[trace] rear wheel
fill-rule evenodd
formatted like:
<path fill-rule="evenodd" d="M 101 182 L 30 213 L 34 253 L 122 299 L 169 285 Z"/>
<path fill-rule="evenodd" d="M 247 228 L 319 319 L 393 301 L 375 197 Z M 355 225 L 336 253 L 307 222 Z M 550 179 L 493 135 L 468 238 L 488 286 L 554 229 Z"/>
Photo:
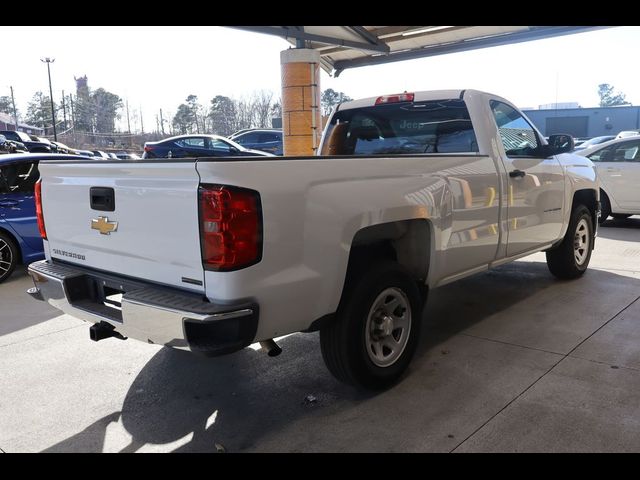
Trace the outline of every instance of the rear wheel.
<path fill-rule="evenodd" d="M 584 205 L 578 205 L 573 210 L 568 228 L 562 243 L 552 250 L 546 252 L 547 265 L 551 273 L 557 277 L 563 279 L 573 279 L 583 275 L 587 268 L 589 263 L 593 246 L 593 225 L 591 213 Z"/>
<path fill-rule="evenodd" d="M 609 198 L 604 191 L 600 190 L 601 206 L 601 215 L 598 221 L 599 224 L 603 224 L 611 214 L 611 206 Z"/>
<path fill-rule="evenodd" d="M 397 382 L 407 367 L 415 351 L 419 336 L 422 301 L 415 281 L 403 267 L 393 261 L 384 261 L 373 265 L 356 278 L 353 288 L 346 287 L 345 296 L 336 315 L 335 321 L 320 330 L 321 349 L 324 361 L 331 373 L 340 381 L 369 389 L 377 390 L 386 388 Z"/>
<path fill-rule="evenodd" d="M 2 232 L 0 232 L 0 284 L 10 276 L 18 262 L 18 249 L 14 242 L 9 236 Z"/>

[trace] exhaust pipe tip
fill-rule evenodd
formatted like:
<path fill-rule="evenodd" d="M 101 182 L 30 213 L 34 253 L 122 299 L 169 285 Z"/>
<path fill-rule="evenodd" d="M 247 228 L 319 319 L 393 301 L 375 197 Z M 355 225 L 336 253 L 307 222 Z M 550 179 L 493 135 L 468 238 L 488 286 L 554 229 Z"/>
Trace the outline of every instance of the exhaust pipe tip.
<path fill-rule="evenodd" d="M 266 352 L 269 357 L 275 357 L 282 353 L 282 349 L 277 345 L 273 339 L 268 340 L 260 341 L 261 348 Z"/>
<path fill-rule="evenodd" d="M 128 339 L 118 332 L 115 331 L 115 327 L 107 322 L 102 321 L 93 325 L 89 329 L 90 339 L 96 342 L 107 338 L 114 337 L 122 340 Z"/>

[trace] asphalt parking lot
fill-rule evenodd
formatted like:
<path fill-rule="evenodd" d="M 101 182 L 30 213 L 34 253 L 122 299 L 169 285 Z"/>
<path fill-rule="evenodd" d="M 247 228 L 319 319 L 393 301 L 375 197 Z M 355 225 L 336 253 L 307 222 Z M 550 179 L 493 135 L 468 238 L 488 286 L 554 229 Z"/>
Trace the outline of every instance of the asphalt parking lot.
<path fill-rule="evenodd" d="M 89 340 L 88 325 L 29 297 L 23 292 L 32 285 L 24 267 L 0 288 L 0 449 L 5 452 L 214 452 L 218 451 L 303 452 L 444 452 L 539 451 L 562 452 L 640 451 L 640 216 L 623 221 L 610 219 L 600 230 L 589 272 L 577 281 L 559 282 L 549 274 L 542 253 L 432 291 L 425 312 L 423 339 L 405 380 L 390 390 L 379 394 L 362 393 L 335 381 L 322 362 L 317 334 L 294 334 L 279 341 L 284 353 L 273 359 L 252 348 L 213 360 L 140 342 L 110 339 L 96 343 Z"/>

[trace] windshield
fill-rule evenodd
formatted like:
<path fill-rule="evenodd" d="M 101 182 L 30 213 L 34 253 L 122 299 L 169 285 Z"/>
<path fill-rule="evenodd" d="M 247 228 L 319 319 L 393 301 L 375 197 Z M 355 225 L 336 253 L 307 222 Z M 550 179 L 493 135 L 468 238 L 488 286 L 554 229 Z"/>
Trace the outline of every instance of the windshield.
<path fill-rule="evenodd" d="M 586 141 L 581 144 L 582 147 L 586 147 L 599 144 L 604 142 L 615 138 L 614 136 L 599 136 L 601 137 L 596 137 Z"/>

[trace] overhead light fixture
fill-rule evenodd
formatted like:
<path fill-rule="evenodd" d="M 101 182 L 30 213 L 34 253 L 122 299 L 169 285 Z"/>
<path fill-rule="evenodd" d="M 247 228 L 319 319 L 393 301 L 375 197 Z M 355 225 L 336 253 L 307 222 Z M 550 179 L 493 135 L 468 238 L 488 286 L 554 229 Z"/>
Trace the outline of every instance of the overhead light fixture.
<path fill-rule="evenodd" d="M 430 26 L 421 29 L 405 32 L 402 33 L 402 36 L 408 36 L 437 31 L 446 29 L 453 28 L 452 26 Z"/>

